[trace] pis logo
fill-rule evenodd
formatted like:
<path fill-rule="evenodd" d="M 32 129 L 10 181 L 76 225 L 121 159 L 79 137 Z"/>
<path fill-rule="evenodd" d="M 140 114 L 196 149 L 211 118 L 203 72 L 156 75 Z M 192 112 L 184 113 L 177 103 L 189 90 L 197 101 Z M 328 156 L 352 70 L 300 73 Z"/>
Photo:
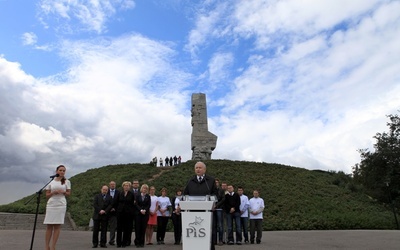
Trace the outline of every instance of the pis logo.
<path fill-rule="evenodd" d="M 196 216 L 194 222 L 188 224 L 188 226 L 186 229 L 186 237 L 197 237 L 201 238 L 206 236 L 206 229 L 200 226 L 204 219 L 200 217 Z"/>

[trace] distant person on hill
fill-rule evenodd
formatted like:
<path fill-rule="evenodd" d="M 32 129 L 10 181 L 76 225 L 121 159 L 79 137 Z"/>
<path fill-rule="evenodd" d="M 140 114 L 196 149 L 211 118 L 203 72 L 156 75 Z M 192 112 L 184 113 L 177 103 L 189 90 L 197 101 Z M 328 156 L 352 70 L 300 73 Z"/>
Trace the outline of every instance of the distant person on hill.
<path fill-rule="evenodd" d="M 70 181 L 65 178 L 65 174 L 66 170 L 65 166 L 59 165 L 56 169 L 56 173 L 59 177 L 55 177 L 45 188 L 47 201 L 45 218 L 43 224 L 46 224 L 45 246 L 46 250 L 55 250 L 58 239 L 60 234 L 61 228 L 61 224 L 64 224 L 65 215 L 66 211 L 67 203 L 66 197 L 70 196 L 71 192 L 71 185 Z M 51 238 L 52 240 L 50 245 Z"/>
<path fill-rule="evenodd" d="M 165 159 L 165 166 L 168 167 L 169 165 L 169 159 L 167 156 Z"/>
<path fill-rule="evenodd" d="M 259 197 L 259 191 L 254 189 L 253 193 L 253 197 L 249 200 L 250 222 L 250 240 L 251 244 L 254 244 L 255 235 L 255 231 L 257 231 L 257 235 L 256 240 L 257 244 L 261 244 L 262 233 L 263 211 L 265 207 L 264 205 L 264 201 L 263 199 Z"/>
<path fill-rule="evenodd" d="M 163 160 L 160 156 L 159 163 L 160 163 L 160 167 L 163 167 Z"/>
<path fill-rule="evenodd" d="M 182 160 L 181 156 L 178 156 L 178 165 L 181 164 L 181 160 Z"/>
<path fill-rule="evenodd" d="M 167 189 L 162 187 L 161 191 L 161 195 L 158 199 L 157 223 L 157 231 L 156 236 L 158 245 L 163 244 L 165 244 L 164 241 L 165 236 L 168 222 L 170 217 L 170 209 L 172 204 L 171 203 L 169 197 L 165 196 L 167 195 Z"/>
<path fill-rule="evenodd" d="M 175 155 L 173 159 L 174 163 L 174 165 L 177 165 L 177 156 Z"/>
<path fill-rule="evenodd" d="M 249 204 L 249 200 L 247 196 L 245 194 L 244 196 L 244 191 L 243 187 L 239 186 L 237 190 L 237 192 L 240 197 L 241 202 L 240 205 L 240 211 L 241 215 L 240 220 L 245 243 L 249 244 L 248 228 L 249 212 L 248 214 Z"/>
<path fill-rule="evenodd" d="M 236 244 L 241 246 L 242 242 L 242 234 L 240 220 L 240 198 L 238 194 L 234 192 L 234 188 L 233 185 L 228 185 L 228 192 L 225 196 L 225 213 L 227 226 L 228 236 L 228 245 L 233 245 L 234 243 L 233 228 L 233 222 L 235 223 L 236 235 Z"/>
<path fill-rule="evenodd" d="M 108 193 L 108 186 L 104 184 L 101 188 L 100 193 L 94 196 L 93 205 L 94 211 L 92 216 L 93 222 L 93 229 L 92 240 L 93 248 L 97 248 L 99 241 L 99 231 L 100 233 L 100 247 L 105 248 L 107 240 L 107 235 L 108 217 L 109 213 L 112 208 L 112 197 Z"/>
<path fill-rule="evenodd" d="M 152 160 L 154 166 L 157 167 L 157 157 L 155 156 Z"/>
<path fill-rule="evenodd" d="M 150 187 L 150 191 L 151 205 L 149 211 L 149 219 L 147 224 L 146 235 L 146 239 L 147 245 L 153 245 L 152 240 L 153 235 L 154 227 L 157 226 L 157 218 L 158 202 L 158 198 L 155 194 L 155 187 L 153 186 Z"/>
<path fill-rule="evenodd" d="M 149 211 L 151 203 L 151 199 L 149 193 L 148 195 L 148 190 L 149 188 L 147 184 L 143 184 L 140 189 L 140 193 L 136 195 L 135 200 L 136 211 L 135 218 L 135 243 L 136 247 L 141 248 L 139 247 L 144 247 L 145 241 L 145 235 L 148 221 L 149 217 Z"/>
<path fill-rule="evenodd" d="M 173 166 L 173 160 L 172 155 L 169 160 L 170 166 Z"/>
<path fill-rule="evenodd" d="M 115 181 L 110 181 L 109 186 L 108 194 L 112 197 L 113 203 L 112 207 L 109 213 L 108 222 L 110 232 L 109 236 L 109 244 L 111 245 L 115 245 L 115 238 L 117 227 L 117 214 L 116 209 L 115 202 L 118 196 L 120 191 L 117 188 L 116 190 L 116 185 Z"/>
<path fill-rule="evenodd" d="M 134 209 L 134 195 L 131 191 L 131 182 L 125 180 L 122 184 L 123 191 L 120 192 L 115 203 L 116 203 L 117 217 L 117 247 L 126 247 L 130 244 L 132 231 L 133 227 Z"/>

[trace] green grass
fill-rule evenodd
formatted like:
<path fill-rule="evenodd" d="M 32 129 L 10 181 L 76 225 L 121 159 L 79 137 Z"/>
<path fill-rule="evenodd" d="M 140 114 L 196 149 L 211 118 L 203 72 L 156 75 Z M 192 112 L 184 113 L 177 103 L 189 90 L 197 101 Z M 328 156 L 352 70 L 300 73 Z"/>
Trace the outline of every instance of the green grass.
<path fill-rule="evenodd" d="M 211 160 L 205 162 L 207 166 L 207 173 L 223 181 L 236 186 L 244 186 L 245 194 L 252 198 L 252 189 L 258 189 L 266 205 L 263 224 L 264 230 L 298 230 L 353 229 L 392 229 L 396 227 L 393 214 L 389 208 L 365 195 L 360 188 L 354 185 L 351 178 L 343 173 L 310 170 L 277 164 L 222 160 Z M 163 187 L 169 188 L 168 196 L 173 196 L 176 188 L 185 186 L 188 178 L 194 174 L 194 161 L 189 161 L 175 167 L 158 168 L 145 164 L 130 164 L 112 165 L 86 171 L 70 178 L 72 185 L 72 195 L 68 199 L 68 210 L 78 226 L 86 227 L 92 214 L 92 197 L 99 192 L 102 184 L 106 184 L 111 180 L 115 180 L 120 188 L 122 181 L 138 179 L 143 184 L 154 185 L 158 191 Z M 25 206 L 24 203 L 32 197 L 30 196 L 9 204 L 0 206 L 0 212 L 34 213 L 36 208 L 36 201 Z M 42 197 L 40 213 L 44 212 L 46 200 Z M 158 175 L 157 179 L 152 177 Z"/>

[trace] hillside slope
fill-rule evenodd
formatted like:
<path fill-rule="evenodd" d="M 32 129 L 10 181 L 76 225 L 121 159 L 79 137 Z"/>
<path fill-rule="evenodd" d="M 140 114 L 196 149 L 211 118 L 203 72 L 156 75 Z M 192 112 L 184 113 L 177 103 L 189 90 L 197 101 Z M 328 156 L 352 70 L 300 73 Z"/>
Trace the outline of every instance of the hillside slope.
<path fill-rule="evenodd" d="M 329 229 L 395 229 L 395 224 L 391 210 L 370 198 L 357 189 L 352 183 L 352 179 L 344 174 L 321 171 L 314 171 L 277 164 L 222 160 L 211 160 L 205 162 L 207 166 L 207 173 L 223 181 L 236 186 L 243 186 L 246 194 L 251 198 L 253 189 L 258 189 L 267 207 L 264 214 L 264 230 L 306 230 Z M 174 190 L 179 187 L 184 187 L 189 177 L 193 175 L 194 161 L 188 161 L 178 166 L 161 168 L 151 166 L 147 164 L 129 164 L 111 165 L 86 171 L 70 178 L 72 185 L 72 195 L 68 199 L 68 210 L 78 226 L 86 227 L 92 214 L 92 197 L 99 192 L 102 184 L 107 184 L 111 180 L 115 180 L 119 187 L 124 180 L 131 181 L 136 178 L 142 184 L 154 185 L 158 191 L 163 187 L 168 188 L 170 197 L 174 195 Z M 31 197 L 29 196 L 18 201 L 5 205 L 0 206 L 0 211 L 9 212 L 34 213 L 36 206 L 34 202 L 25 206 L 24 203 Z M 39 212 L 43 213 L 46 202 L 43 196 Z"/>

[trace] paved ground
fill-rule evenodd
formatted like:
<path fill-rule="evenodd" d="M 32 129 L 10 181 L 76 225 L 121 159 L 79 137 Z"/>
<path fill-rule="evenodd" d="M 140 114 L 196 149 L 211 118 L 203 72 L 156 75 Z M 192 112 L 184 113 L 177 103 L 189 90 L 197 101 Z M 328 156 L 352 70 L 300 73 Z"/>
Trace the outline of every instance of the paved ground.
<path fill-rule="evenodd" d="M 383 231 L 375 230 L 354 230 L 352 231 L 284 231 L 264 232 L 261 244 L 248 245 L 216 246 L 216 250 L 231 249 L 270 249 L 274 250 L 295 249 L 320 250 L 323 249 L 331 250 L 336 249 L 367 250 L 377 250 L 381 249 L 390 250 L 396 250 L 400 249 L 400 230 L 394 230 Z M 12 249 L 19 250 L 30 250 L 32 231 L 28 230 L 0 230 L 0 250 L 7 250 Z M 91 249 L 91 231 L 69 231 L 65 230 L 61 232 L 57 250 L 72 250 Z M 167 233 L 166 238 L 166 245 L 158 246 L 159 245 L 145 246 L 148 249 L 182 249 L 182 246 L 177 246 L 173 245 L 173 233 Z M 32 249 L 44 250 L 44 230 L 37 230 L 35 234 L 34 244 Z M 108 245 L 108 249 L 113 249 L 117 247 Z M 130 246 L 125 249 L 133 249 L 136 247 Z"/>

